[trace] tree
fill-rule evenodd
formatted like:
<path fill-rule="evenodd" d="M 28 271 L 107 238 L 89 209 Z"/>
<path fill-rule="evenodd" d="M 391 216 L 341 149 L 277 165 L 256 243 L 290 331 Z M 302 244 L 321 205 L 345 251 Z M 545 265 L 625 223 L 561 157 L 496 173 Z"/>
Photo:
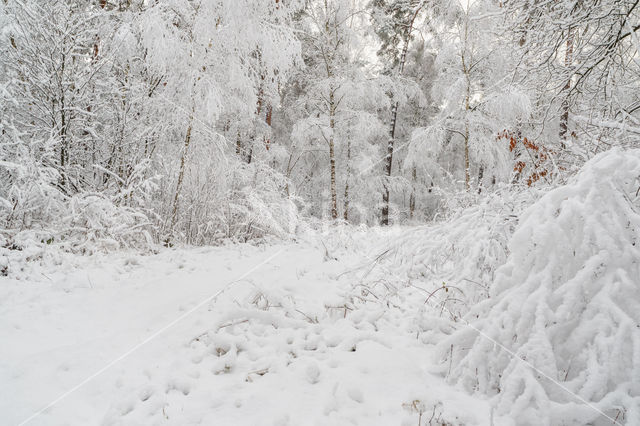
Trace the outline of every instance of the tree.
<path fill-rule="evenodd" d="M 409 165 L 425 170 L 430 176 L 431 182 L 441 189 L 456 190 L 456 182 L 462 182 L 464 190 L 468 193 L 474 185 L 479 193 L 486 181 L 494 183 L 498 180 L 506 181 L 510 178 L 512 168 L 508 144 L 496 143 L 496 138 L 505 129 L 526 133 L 532 112 L 530 94 L 526 89 L 511 81 L 511 51 L 503 46 L 501 34 L 496 31 L 500 22 L 500 11 L 489 1 L 463 2 L 453 1 L 441 10 L 428 10 L 428 26 L 426 30 L 436 55 L 434 66 L 436 76 L 432 86 L 431 95 L 438 111 L 431 119 L 429 125 L 418 128 L 412 135 L 409 151 Z M 485 177 L 485 170 L 491 170 L 491 175 Z"/>
<path fill-rule="evenodd" d="M 329 176 L 329 215 L 334 220 L 339 217 L 339 186 L 342 181 L 345 189 L 342 193 L 345 205 L 342 217 L 349 218 L 350 182 L 352 175 L 352 159 L 364 148 L 372 134 L 379 130 L 377 117 L 366 111 L 384 106 L 384 97 L 378 82 L 361 71 L 362 63 L 358 61 L 361 40 L 356 33 L 356 28 L 362 21 L 363 10 L 346 0 L 328 0 L 308 3 L 302 23 L 305 33 L 303 49 L 306 68 L 300 77 L 306 79 L 306 83 L 301 84 L 301 97 L 297 103 L 304 111 L 294 126 L 292 137 L 296 143 L 295 150 L 307 150 L 318 144 L 324 144 L 328 152 L 328 166 L 319 177 Z M 368 131 L 356 134 L 352 131 L 364 121 L 368 124 Z M 340 161 L 344 161 L 344 167 L 338 167 Z"/>
<path fill-rule="evenodd" d="M 50 2 L 41 6 L 31 3 L 10 2 L 5 8 L 9 32 L 4 61 L 7 72 L 7 88 L 17 103 L 11 114 L 13 122 L 19 131 L 27 131 L 32 137 L 46 139 L 51 136 L 56 139 L 54 166 L 59 174 L 58 188 L 66 195 L 73 195 L 90 185 L 91 165 L 87 163 L 87 151 L 92 150 L 92 136 L 97 131 L 95 109 L 100 107 L 108 95 L 102 90 L 107 86 L 109 62 L 107 48 L 101 55 L 94 49 L 98 37 L 107 42 L 110 35 L 107 31 L 108 13 L 92 4 L 69 0 Z"/>
<path fill-rule="evenodd" d="M 377 31 L 383 44 L 377 53 L 386 60 L 387 66 L 386 73 L 400 78 L 403 74 L 410 42 L 412 38 L 419 14 L 425 6 L 424 1 L 414 0 L 374 0 L 372 4 L 379 21 Z M 393 155 L 398 115 L 399 101 L 395 99 L 392 103 L 391 116 L 389 124 L 389 134 L 385 160 L 384 171 L 387 180 L 383 186 L 383 204 L 381 214 L 381 225 L 389 225 L 389 219 L 390 190 L 388 179 L 392 176 Z"/>
<path fill-rule="evenodd" d="M 640 11 L 636 0 L 610 0 L 602 1 L 584 0 L 573 2 L 542 2 L 534 0 L 510 0 L 503 3 L 514 41 L 520 46 L 519 73 L 523 82 L 532 86 L 542 96 L 540 117 L 544 123 L 553 123 L 558 135 L 554 144 L 565 154 L 563 167 L 577 155 L 584 158 L 610 144 L 628 143 L 629 134 L 620 131 L 620 123 L 636 120 L 640 107 L 640 100 L 632 87 L 638 87 L 638 62 L 632 59 L 638 53 L 637 33 L 639 29 Z"/>
<path fill-rule="evenodd" d="M 194 2 L 184 0 L 172 4 L 156 3 L 146 9 L 142 27 L 142 38 L 150 66 L 156 74 L 164 76 L 161 92 L 169 107 L 183 117 L 180 131 L 177 127 L 173 131 L 182 133 L 182 145 L 178 155 L 178 167 L 166 225 L 166 237 L 172 239 L 180 220 L 181 197 L 189 169 L 190 153 L 194 144 L 210 140 L 218 147 L 211 153 L 216 156 L 217 167 L 228 167 L 228 159 L 225 150 L 225 114 L 235 114 L 239 123 L 253 123 L 254 117 L 261 112 L 265 96 L 292 65 L 298 54 L 298 46 L 291 32 L 284 26 L 297 6 L 293 3 L 286 5 L 268 0 L 238 4 L 224 1 L 203 0 Z M 247 144 L 241 140 L 243 133 L 255 139 L 255 129 L 236 127 L 235 151 L 247 162 L 251 162 L 252 148 L 244 149 Z M 222 118 L 222 128 L 218 127 Z"/>

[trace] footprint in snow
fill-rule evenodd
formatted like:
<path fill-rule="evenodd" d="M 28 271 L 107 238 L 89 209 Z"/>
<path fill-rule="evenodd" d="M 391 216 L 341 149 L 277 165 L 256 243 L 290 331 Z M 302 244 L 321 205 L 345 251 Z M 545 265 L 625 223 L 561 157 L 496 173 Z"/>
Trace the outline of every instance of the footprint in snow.
<path fill-rule="evenodd" d="M 167 394 L 174 390 L 181 392 L 185 396 L 189 395 L 191 388 L 190 383 L 182 379 L 173 379 L 168 382 L 166 388 L 165 393 Z"/>
<path fill-rule="evenodd" d="M 365 402 L 364 401 L 363 394 L 360 388 L 351 387 L 347 389 L 347 393 L 350 398 L 356 402 L 361 403 Z"/>
<path fill-rule="evenodd" d="M 141 402 L 145 402 L 149 400 L 153 395 L 155 392 L 154 388 L 150 386 L 143 388 L 138 394 L 139 398 Z"/>
<path fill-rule="evenodd" d="M 320 370 L 318 366 L 315 362 L 313 362 L 308 365 L 305 371 L 305 375 L 307 380 L 310 384 L 316 384 L 319 380 L 320 374 Z"/>

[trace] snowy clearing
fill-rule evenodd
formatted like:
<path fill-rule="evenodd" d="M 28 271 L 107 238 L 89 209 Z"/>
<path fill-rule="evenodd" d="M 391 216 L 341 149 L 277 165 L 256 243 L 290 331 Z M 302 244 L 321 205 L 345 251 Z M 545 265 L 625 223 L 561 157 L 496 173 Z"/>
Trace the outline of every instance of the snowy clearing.
<path fill-rule="evenodd" d="M 0 360 L 0 409 L 4 424 L 18 424 L 176 319 L 183 318 L 27 423 L 35 425 L 89 424 L 292 424 L 417 424 L 421 415 L 424 421 L 442 419 L 443 413 L 466 424 L 486 424 L 490 411 L 487 405 L 449 387 L 433 370 L 431 347 L 415 337 L 415 313 L 366 304 L 354 310 L 347 297 L 377 247 L 336 249 L 328 259 L 321 241 L 258 247 L 243 245 L 214 248 L 166 250 L 155 256 L 115 255 L 76 259 L 77 265 L 31 268 L 29 280 L 3 279 L 0 312 Z M 236 282 L 217 298 L 185 316 L 191 309 L 232 282 Z"/>

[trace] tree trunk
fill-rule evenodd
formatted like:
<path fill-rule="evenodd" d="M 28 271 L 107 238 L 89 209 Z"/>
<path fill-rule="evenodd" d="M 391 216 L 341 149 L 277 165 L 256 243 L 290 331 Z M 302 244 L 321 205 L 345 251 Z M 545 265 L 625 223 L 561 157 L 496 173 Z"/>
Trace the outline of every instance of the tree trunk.
<path fill-rule="evenodd" d="M 66 169 L 69 155 L 68 151 L 67 128 L 67 124 L 65 96 L 65 92 L 63 84 L 64 78 L 66 58 L 64 54 L 62 56 L 60 78 L 59 82 L 60 86 L 60 115 L 61 125 L 59 135 L 60 133 L 60 184 L 63 191 L 67 194 L 67 176 Z"/>
<path fill-rule="evenodd" d="M 346 163 L 347 161 L 346 174 L 345 186 L 344 195 L 344 212 L 343 216 L 345 221 L 348 221 L 349 199 L 349 182 L 351 171 L 351 142 L 349 138 L 347 141 L 347 156 Z"/>
<path fill-rule="evenodd" d="M 254 120 L 254 124 L 250 134 L 249 141 L 249 147 L 246 159 L 247 164 L 251 164 L 252 160 L 253 150 L 254 144 L 256 139 L 260 124 L 262 109 L 264 93 L 262 87 L 261 87 L 258 93 L 258 97 L 255 116 Z M 264 77 L 261 78 L 264 80 Z"/>
<path fill-rule="evenodd" d="M 395 131 L 397 119 L 397 115 L 398 103 L 396 102 L 392 108 L 392 114 L 391 125 L 388 144 L 387 147 L 387 152 L 385 166 L 385 177 L 390 178 L 392 172 L 393 152 L 395 136 Z M 389 225 L 390 192 L 387 179 L 384 184 L 383 195 L 382 217 L 381 222 L 382 225 Z"/>
<path fill-rule="evenodd" d="M 568 75 L 566 84 L 562 90 L 566 93 L 562 104 L 562 113 L 560 118 L 559 133 L 562 149 L 566 148 L 566 142 L 568 133 L 569 103 L 569 91 L 571 88 L 571 75 Z M 569 31 L 568 37 L 566 42 L 565 63 L 565 68 L 569 70 L 573 61 L 574 39 L 574 31 L 572 27 Z"/>
<path fill-rule="evenodd" d="M 66 126 L 67 126 L 66 119 L 66 115 L 64 99 L 64 94 L 61 98 L 61 123 L 60 136 L 61 140 L 60 147 L 60 169 L 61 173 L 60 177 L 62 190 L 66 192 L 67 176 L 66 169 L 68 154 L 68 144 Z"/>
<path fill-rule="evenodd" d="M 271 143 L 272 133 L 272 107 L 270 104 L 267 108 L 266 116 L 265 117 L 265 121 L 268 127 L 268 134 L 265 136 L 264 141 L 266 151 L 269 151 Z"/>
<path fill-rule="evenodd" d="M 181 190 L 183 184 L 186 161 L 187 156 L 190 144 L 193 120 L 193 111 L 189 118 L 185 139 L 183 150 L 181 157 L 179 173 L 178 178 L 173 204 L 170 227 L 169 231 L 171 237 L 172 233 L 173 235 L 174 228 L 177 222 L 178 207 L 179 203 L 179 198 Z"/>
<path fill-rule="evenodd" d="M 285 189 L 287 197 L 288 199 L 290 196 L 290 188 L 289 183 L 291 178 L 291 174 L 295 166 L 295 162 L 292 166 L 293 153 L 290 153 L 289 156 L 286 169 L 286 176 Z"/>
<path fill-rule="evenodd" d="M 478 175 L 478 193 L 480 194 L 482 191 L 483 182 L 484 174 L 484 167 L 481 165 L 480 164 Z"/>
<path fill-rule="evenodd" d="M 465 77 L 466 87 L 465 101 L 464 122 L 465 127 L 464 132 L 464 157 L 465 179 L 465 188 L 468 192 L 470 189 L 470 169 L 469 146 L 470 133 L 469 116 L 471 92 L 471 87 L 470 66 L 467 64 L 466 51 L 468 35 L 468 14 L 467 14 L 464 33 L 464 44 L 461 56 L 463 73 Z"/>
<path fill-rule="evenodd" d="M 417 170 L 415 164 L 412 169 L 412 190 L 409 201 L 409 218 L 412 219 L 414 218 L 415 209 L 416 205 L 416 190 L 417 174 Z"/>
<path fill-rule="evenodd" d="M 470 169 L 469 148 L 469 134 L 470 136 L 469 128 L 469 124 L 467 120 L 465 120 L 464 146 L 464 150 L 465 182 L 465 189 L 468 191 L 470 188 Z"/>
<path fill-rule="evenodd" d="M 235 151 L 237 156 L 240 157 L 242 152 L 241 133 L 239 129 L 237 132 L 236 144 L 236 148 Z"/>
<path fill-rule="evenodd" d="M 389 134 L 389 139 L 387 147 L 387 154 L 385 158 L 385 167 L 384 172 L 387 178 L 391 178 L 396 125 L 399 102 L 393 103 Z M 403 73 L 409 44 L 414 23 L 421 8 L 417 8 L 408 25 L 404 37 L 404 43 L 400 58 L 398 74 L 400 77 Z M 390 192 L 387 179 L 384 183 L 383 194 L 383 201 L 381 223 L 383 225 L 389 225 Z"/>
<path fill-rule="evenodd" d="M 334 143 L 335 115 L 335 109 L 334 92 L 331 88 L 329 109 L 330 123 L 329 154 L 330 160 L 330 182 L 331 204 L 331 216 L 334 220 L 338 218 L 337 205 L 336 174 L 336 167 Z"/>

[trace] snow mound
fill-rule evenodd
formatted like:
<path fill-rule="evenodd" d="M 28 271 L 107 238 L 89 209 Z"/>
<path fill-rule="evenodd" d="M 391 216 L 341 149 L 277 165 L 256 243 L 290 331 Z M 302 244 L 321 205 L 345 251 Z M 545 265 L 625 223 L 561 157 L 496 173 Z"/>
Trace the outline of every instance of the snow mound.
<path fill-rule="evenodd" d="M 466 318 L 471 322 L 440 345 L 440 354 L 447 357 L 454 346 L 450 378 L 471 390 L 493 395 L 497 417 L 508 424 L 640 424 L 640 248 L 640 149 L 626 151 L 613 150 L 600 154 L 587 163 L 569 184 L 551 191 L 527 210 L 509 243 L 509 258 L 497 271 L 489 299 L 473 308 Z"/>

